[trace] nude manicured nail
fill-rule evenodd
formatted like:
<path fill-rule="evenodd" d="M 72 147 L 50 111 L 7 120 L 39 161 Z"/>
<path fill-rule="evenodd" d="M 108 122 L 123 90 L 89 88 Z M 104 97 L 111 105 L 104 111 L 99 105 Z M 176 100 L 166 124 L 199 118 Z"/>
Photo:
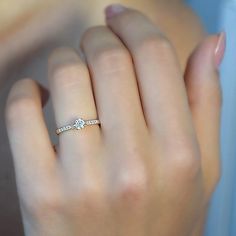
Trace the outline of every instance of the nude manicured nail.
<path fill-rule="evenodd" d="M 218 39 L 217 45 L 215 49 L 215 63 L 217 68 L 219 68 L 220 65 L 223 59 L 226 47 L 226 34 L 227 33 L 223 32 L 219 34 Z"/>
<path fill-rule="evenodd" d="M 127 8 L 120 4 L 111 4 L 113 5 L 108 5 L 110 6 L 106 7 L 105 12 L 106 18 L 108 19 L 113 17 L 125 11 Z"/>

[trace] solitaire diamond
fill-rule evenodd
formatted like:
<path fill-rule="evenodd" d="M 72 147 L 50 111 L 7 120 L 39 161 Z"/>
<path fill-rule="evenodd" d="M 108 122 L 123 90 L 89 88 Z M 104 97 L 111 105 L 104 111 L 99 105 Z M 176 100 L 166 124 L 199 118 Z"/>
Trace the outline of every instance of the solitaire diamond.
<path fill-rule="evenodd" d="M 85 122 L 83 119 L 80 118 L 76 120 L 74 126 L 75 128 L 79 130 L 80 129 L 86 128 L 85 127 L 86 123 Z"/>

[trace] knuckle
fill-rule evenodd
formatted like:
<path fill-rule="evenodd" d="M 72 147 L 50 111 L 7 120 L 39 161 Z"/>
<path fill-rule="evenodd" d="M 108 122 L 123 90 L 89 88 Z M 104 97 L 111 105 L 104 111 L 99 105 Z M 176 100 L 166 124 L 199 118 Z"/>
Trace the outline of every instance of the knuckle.
<path fill-rule="evenodd" d="M 134 26 L 134 22 L 138 22 L 139 18 L 140 18 L 141 14 L 136 14 L 138 13 L 134 10 L 130 10 L 125 12 L 122 14 L 122 17 L 117 18 L 118 23 L 124 27 L 124 30 L 126 30 L 126 32 L 130 32 L 130 31 L 133 27 Z"/>
<path fill-rule="evenodd" d="M 74 63 L 62 65 L 55 69 L 54 74 L 52 78 L 53 79 L 55 83 L 60 84 L 60 86 L 65 87 L 72 87 L 80 82 L 80 79 L 78 78 L 85 78 L 89 75 L 88 74 L 87 68 L 85 64 L 81 62 L 76 62 L 78 63 Z"/>
<path fill-rule="evenodd" d="M 144 185 L 136 182 L 130 182 L 128 183 L 122 185 L 124 186 L 121 186 L 117 194 L 117 200 L 122 203 L 124 203 L 130 206 L 137 206 L 144 201 L 144 200 L 146 196 L 146 190 Z"/>
<path fill-rule="evenodd" d="M 64 47 L 56 49 L 52 52 L 52 53 L 49 58 L 49 63 L 50 79 L 51 79 L 53 83 L 60 83 L 60 86 L 69 86 L 78 83 L 79 79 L 77 78 L 82 78 L 88 75 L 88 71 L 87 67 L 84 62 L 80 59 L 76 52 L 72 49 Z"/>
<path fill-rule="evenodd" d="M 137 169 L 137 171 L 133 174 L 129 172 L 130 173 L 125 174 L 124 172 L 120 177 L 118 181 L 118 186 L 115 195 L 116 200 L 119 202 L 126 204 L 129 206 L 137 206 L 144 202 L 147 196 L 147 177 L 145 173 L 143 173 L 143 171 L 139 169 Z"/>
<path fill-rule="evenodd" d="M 152 55 L 154 54 L 164 56 L 169 56 L 173 55 L 173 48 L 171 43 L 165 36 L 160 34 L 160 32 L 155 32 L 148 35 L 141 40 L 137 44 L 136 52 L 145 53 L 148 55 Z"/>
<path fill-rule="evenodd" d="M 186 154 L 178 156 L 175 156 L 175 160 L 174 163 L 178 174 L 179 174 L 185 177 L 187 176 L 190 180 L 195 178 L 195 177 L 199 175 L 200 171 L 200 158 L 195 155 L 192 153 L 190 154 Z"/>
<path fill-rule="evenodd" d="M 190 155 L 176 156 L 175 155 L 176 160 L 174 162 L 176 172 L 175 173 L 181 177 L 183 177 L 183 179 L 192 181 L 193 180 L 197 177 L 199 176 L 201 168 L 200 157 L 197 156 L 193 154 L 188 154 Z"/>
<path fill-rule="evenodd" d="M 107 29 L 107 27 L 103 25 L 94 25 L 96 26 L 92 26 L 86 29 L 84 33 L 82 34 L 81 43 L 82 48 L 83 46 L 83 45 L 87 43 L 88 42 L 89 42 L 95 38 L 96 34 Z"/>
<path fill-rule="evenodd" d="M 98 70 L 100 74 L 108 74 L 112 73 L 113 74 L 125 70 L 131 66 L 132 60 L 131 56 L 128 50 L 121 44 L 116 40 L 112 40 L 108 37 L 99 41 L 93 39 L 99 38 L 103 35 L 107 35 L 108 28 L 103 26 L 96 26 L 88 29 L 84 34 L 81 43 L 83 48 L 91 48 L 88 51 L 88 59 L 94 70 Z"/>
<path fill-rule="evenodd" d="M 96 64 L 104 69 L 105 73 L 114 72 L 118 72 L 119 70 L 123 70 L 127 68 L 128 64 L 129 66 L 131 62 L 131 57 L 128 51 L 120 46 L 110 46 L 112 47 L 101 48 L 97 48 L 94 53 L 93 58 L 92 60 L 94 64 Z"/>
<path fill-rule="evenodd" d="M 175 174 L 186 179 L 192 180 L 199 176 L 201 169 L 201 161 L 200 152 L 198 146 L 196 146 L 188 141 L 182 143 L 179 147 L 172 148 L 173 151 L 174 149 L 174 154 L 172 151 L 171 156 L 172 161 L 171 162 L 175 171 Z"/>
<path fill-rule="evenodd" d="M 133 31 L 134 27 L 135 27 L 140 24 L 143 24 L 143 21 L 149 21 L 149 20 L 146 15 L 141 12 L 134 9 L 127 11 L 125 11 L 122 15 L 122 17 L 119 17 L 116 19 L 118 23 L 119 24 L 121 25 L 125 33 L 129 33 Z"/>

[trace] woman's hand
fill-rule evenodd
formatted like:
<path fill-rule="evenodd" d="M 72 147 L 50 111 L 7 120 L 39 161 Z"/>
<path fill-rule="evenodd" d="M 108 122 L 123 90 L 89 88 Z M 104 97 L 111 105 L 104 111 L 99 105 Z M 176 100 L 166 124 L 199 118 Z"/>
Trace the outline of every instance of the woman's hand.
<path fill-rule="evenodd" d="M 189 236 L 206 210 L 208 202 L 220 176 L 219 149 L 219 129 L 221 102 L 221 94 L 217 68 L 223 56 L 224 46 L 224 35 L 209 37 L 198 47 L 190 58 L 184 79 L 172 45 L 150 20 L 137 11 L 116 6 L 106 9 L 108 27 L 100 26 L 90 28 L 83 36 L 81 44 L 87 64 L 71 49 L 63 48 L 56 50 L 49 59 L 49 82 L 57 126 L 61 127 L 71 122 L 78 117 L 89 119 L 99 118 L 102 126 L 90 126 L 78 131 L 71 130 L 59 135 L 59 144 L 56 153 L 52 147 L 42 112 L 42 89 L 35 81 L 28 79 L 18 81 L 13 87 L 9 95 L 6 112 L 6 123 L 15 166 L 17 183 L 26 235 L 45 235 L 118 236 Z"/>

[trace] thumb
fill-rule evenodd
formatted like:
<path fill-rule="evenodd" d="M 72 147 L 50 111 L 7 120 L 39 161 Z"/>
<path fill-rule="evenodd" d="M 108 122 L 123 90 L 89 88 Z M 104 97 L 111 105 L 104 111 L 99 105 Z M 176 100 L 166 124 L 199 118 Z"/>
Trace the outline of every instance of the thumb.
<path fill-rule="evenodd" d="M 219 179 L 220 173 L 220 123 L 222 100 L 222 95 L 219 77 L 219 72 L 218 68 L 223 58 L 226 42 L 225 32 L 221 34 L 207 37 L 196 49 L 189 58 L 185 74 L 185 82 L 191 111 L 202 155 L 202 167 L 207 190 L 208 190 L 210 195 Z"/>

